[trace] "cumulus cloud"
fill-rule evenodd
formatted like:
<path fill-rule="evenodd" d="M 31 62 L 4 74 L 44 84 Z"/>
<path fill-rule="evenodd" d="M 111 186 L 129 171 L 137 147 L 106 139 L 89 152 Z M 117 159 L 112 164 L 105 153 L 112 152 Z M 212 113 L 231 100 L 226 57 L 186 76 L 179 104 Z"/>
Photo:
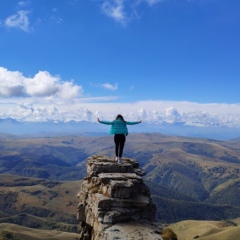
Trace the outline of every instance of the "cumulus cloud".
<path fill-rule="evenodd" d="M 30 25 L 28 16 L 30 12 L 25 10 L 21 10 L 17 12 L 17 14 L 12 15 L 8 17 L 5 21 L 5 25 L 8 27 L 12 28 L 16 28 L 22 30 L 26 32 L 29 32 L 30 30 L 29 23 Z"/>
<path fill-rule="evenodd" d="M 3 97 L 13 97 L 20 96 L 23 94 L 24 90 L 24 77 L 21 73 L 17 71 L 13 71 L 11 72 L 6 69 L 2 67 L 0 67 L 0 96 Z"/>
<path fill-rule="evenodd" d="M 177 109 L 174 108 L 174 107 L 170 107 L 165 109 L 166 122 L 171 123 L 173 123 L 181 121 L 181 116 L 177 110 Z"/>
<path fill-rule="evenodd" d="M 106 98 L 82 98 L 83 91 L 81 86 L 77 85 L 72 81 L 64 81 L 58 76 L 52 76 L 48 71 L 40 71 L 32 77 L 25 77 L 20 71 L 10 71 L 0 66 L 0 118 L 12 118 L 20 121 L 41 122 L 52 121 L 56 122 L 83 121 L 95 122 L 98 116 L 102 119 L 114 119 L 117 114 L 122 114 L 126 119 L 135 121 L 136 119 L 141 120 L 146 123 L 157 125 L 164 123 L 178 123 L 189 126 L 215 126 L 240 127 L 240 104 L 216 104 L 218 103 L 205 104 L 186 102 L 162 101 L 144 101 L 125 103 L 117 102 L 116 99 Z M 110 90 L 117 90 L 118 84 L 113 85 L 108 83 L 100 85 Z"/>
<path fill-rule="evenodd" d="M 174 124 L 179 123 L 183 125 L 194 126 L 206 126 L 217 127 L 221 126 L 230 127 L 236 127 L 240 128 L 240 104 L 204 104 L 188 102 L 156 101 L 147 101 L 126 103 L 112 102 L 84 102 L 79 97 L 72 102 L 64 101 L 58 101 L 48 102 L 44 101 L 24 102 L 25 99 L 18 100 L 17 105 L 15 101 L 9 102 L 9 98 L 0 99 L 0 118 L 12 118 L 20 121 L 41 122 L 52 121 L 56 122 L 83 121 L 95 122 L 98 117 L 104 120 L 114 119 L 117 114 L 121 114 L 129 121 L 143 120 L 143 122 L 157 126 L 164 123 Z"/>
<path fill-rule="evenodd" d="M 58 85 L 59 79 L 58 77 L 54 77 L 52 76 L 47 72 L 40 71 L 40 72 L 36 74 L 33 78 L 29 78 L 25 79 L 25 85 L 26 93 L 31 96 L 40 97 L 44 97 L 53 95 L 57 93 L 58 91 Z"/>
<path fill-rule="evenodd" d="M 54 97 L 66 99 L 80 97 L 83 91 L 81 86 L 76 85 L 71 81 L 62 81 L 59 76 L 53 76 L 46 71 L 40 71 L 32 78 L 27 78 L 23 76 L 23 74 L 17 71 L 8 71 L 6 68 L 0 67 L 0 96 L 9 98 L 10 97 Z"/>
<path fill-rule="evenodd" d="M 57 95 L 59 98 L 63 98 L 66 99 L 79 97 L 83 92 L 83 90 L 81 86 L 76 85 L 75 86 L 73 82 L 65 82 L 61 84 L 58 84 L 58 90 Z"/>

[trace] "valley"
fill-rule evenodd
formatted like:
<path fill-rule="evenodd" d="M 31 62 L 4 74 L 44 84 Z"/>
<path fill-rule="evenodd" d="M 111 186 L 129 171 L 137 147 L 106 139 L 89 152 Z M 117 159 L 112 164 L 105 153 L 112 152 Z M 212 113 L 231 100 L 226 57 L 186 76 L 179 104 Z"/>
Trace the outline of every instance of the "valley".
<path fill-rule="evenodd" d="M 178 137 L 169 136 L 155 133 L 157 134 L 130 134 L 127 138 L 123 157 L 136 159 L 146 174 L 143 178 L 150 189 L 153 199 L 157 206 L 157 217 L 158 221 L 168 224 L 191 220 L 200 221 L 220 221 L 228 219 L 237 219 L 240 215 L 240 140 L 236 139 L 229 141 L 221 141 L 209 139 Z M 0 141 L 0 228 L 5 224 L 16 224 L 23 227 L 45 230 L 53 230 L 77 234 L 76 210 L 78 202 L 76 195 L 80 187 L 81 181 L 86 175 L 85 161 L 87 157 L 94 155 L 114 156 L 114 146 L 112 136 L 76 136 L 37 137 L 1 136 Z"/>

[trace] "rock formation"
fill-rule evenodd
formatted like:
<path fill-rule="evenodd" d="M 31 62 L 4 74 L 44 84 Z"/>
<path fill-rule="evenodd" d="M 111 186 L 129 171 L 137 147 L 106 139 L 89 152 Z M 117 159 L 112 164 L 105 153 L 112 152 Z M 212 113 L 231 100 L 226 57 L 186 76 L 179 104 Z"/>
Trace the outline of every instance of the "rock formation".
<path fill-rule="evenodd" d="M 108 157 L 100 156 L 92 156 L 86 160 L 87 174 L 89 175 L 83 179 L 78 197 L 80 201 L 78 207 L 78 219 L 80 223 L 80 236 L 79 240 L 111 240 L 115 239 L 122 240 L 161 240 L 162 226 L 156 222 L 155 218 L 156 214 L 156 207 L 151 198 L 149 189 L 144 183 L 142 177 L 145 173 L 140 169 L 137 161 L 132 159 L 123 159 L 123 164 L 119 164 L 114 160 Z"/>

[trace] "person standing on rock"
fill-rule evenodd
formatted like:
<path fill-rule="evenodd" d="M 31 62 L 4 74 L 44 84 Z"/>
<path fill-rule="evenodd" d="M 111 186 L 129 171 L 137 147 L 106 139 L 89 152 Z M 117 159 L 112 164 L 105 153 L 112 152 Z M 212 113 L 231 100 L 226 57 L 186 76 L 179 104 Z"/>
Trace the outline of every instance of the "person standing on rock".
<path fill-rule="evenodd" d="M 128 134 L 128 130 L 127 125 L 132 125 L 141 123 L 143 121 L 135 121 L 133 122 L 125 121 L 122 115 L 118 114 L 120 115 L 117 115 L 114 121 L 100 121 L 99 118 L 97 118 L 98 122 L 103 124 L 110 125 L 111 125 L 111 127 L 109 131 L 109 134 L 114 134 L 115 151 L 116 157 L 116 161 L 121 164 L 122 162 L 122 156 L 126 138 L 125 136 L 129 135 Z"/>

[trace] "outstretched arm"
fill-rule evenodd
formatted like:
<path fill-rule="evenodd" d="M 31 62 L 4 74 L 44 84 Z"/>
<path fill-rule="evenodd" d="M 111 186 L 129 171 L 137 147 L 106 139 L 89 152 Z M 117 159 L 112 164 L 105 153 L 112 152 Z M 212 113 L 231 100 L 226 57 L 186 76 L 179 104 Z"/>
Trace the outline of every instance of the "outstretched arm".
<path fill-rule="evenodd" d="M 98 122 L 103 124 L 110 125 L 114 122 L 105 121 L 102 121 L 98 118 L 97 117 Z"/>
<path fill-rule="evenodd" d="M 139 121 L 131 122 L 126 121 L 128 122 L 126 122 L 127 125 L 131 125 L 138 124 L 142 122 L 142 120 Z"/>

